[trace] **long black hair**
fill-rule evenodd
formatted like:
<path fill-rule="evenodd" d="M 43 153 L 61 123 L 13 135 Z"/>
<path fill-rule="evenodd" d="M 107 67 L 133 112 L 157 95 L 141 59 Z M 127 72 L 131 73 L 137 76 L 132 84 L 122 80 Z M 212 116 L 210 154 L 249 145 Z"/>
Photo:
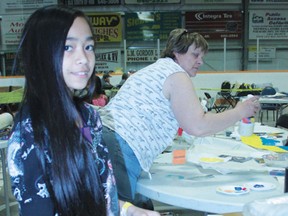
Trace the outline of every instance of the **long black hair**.
<path fill-rule="evenodd" d="M 91 151 L 87 145 L 85 145 L 77 122 L 79 122 L 79 109 L 86 97 L 73 97 L 71 91 L 67 86 L 64 80 L 62 70 L 65 43 L 68 32 L 74 21 L 78 17 L 83 17 L 88 21 L 82 11 L 66 7 L 58 6 L 47 6 L 36 11 L 30 16 L 25 25 L 23 31 L 15 64 L 14 70 L 24 70 L 26 82 L 22 104 L 19 111 L 20 117 L 25 107 L 28 107 L 32 122 L 33 133 L 39 158 L 41 162 L 46 182 L 51 198 L 54 202 L 55 210 L 60 215 L 83 215 L 87 216 L 92 215 L 106 215 L 106 207 L 104 195 L 102 190 L 100 178 L 95 160 L 92 156 Z M 91 96 L 94 90 L 95 82 L 93 73 L 90 80 L 84 95 Z M 45 153 L 47 149 L 51 153 L 52 159 L 52 163 L 48 165 Z M 83 94 L 78 92 L 78 96 Z"/>

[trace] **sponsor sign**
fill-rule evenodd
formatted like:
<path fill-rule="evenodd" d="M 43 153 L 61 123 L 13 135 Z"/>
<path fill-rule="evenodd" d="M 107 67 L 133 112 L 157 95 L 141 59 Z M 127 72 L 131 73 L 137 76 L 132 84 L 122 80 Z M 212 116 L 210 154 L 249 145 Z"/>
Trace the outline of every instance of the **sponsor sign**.
<path fill-rule="evenodd" d="M 129 62 L 155 62 L 158 58 L 158 54 L 157 49 L 128 49 L 127 52 L 127 56 L 126 61 Z"/>
<path fill-rule="evenodd" d="M 126 40 L 141 41 L 155 41 L 158 39 L 163 40 L 167 40 L 169 34 L 173 29 L 177 28 L 181 28 L 181 12 L 140 12 L 136 13 L 125 13 L 125 31 L 126 35 L 125 36 Z"/>
<path fill-rule="evenodd" d="M 243 27 L 242 14 L 240 11 L 194 11 L 192 12 L 187 12 L 185 15 L 185 28 L 194 32 L 200 33 L 204 38 L 209 39 L 221 39 L 225 38 L 230 39 L 242 39 L 242 31 Z"/>
<path fill-rule="evenodd" d="M 114 5 L 120 5 L 121 1 L 122 0 L 61 0 L 63 1 L 65 5 L 76 6 L 97 6 Z"/>
<path fill-rule="evenodd" d="M 268 60 L 275 59 L 276 57 L 276 48 L 274 47 L 259 47 L 258 58 L 260 60 Z M 248 53 L 249 60 L 256 60 L 257 56 L 257 47 L 255 46 L 251 46 L 248 48 L 249 54 Z"/>
<path fill-rule="evenodd" d="M 121 42 L 122 40 L 122 30 L 121 15 L 118 13 L 109 13 L 105 14 L 93 13 L 88 13 L 85 15 L 87 15 L 92 25 L 94 34 L 97 42 Z"/>
<path fill-rule="evenodd" d="M 9 15 L 2 16 L 2 24 L 1 22 L 2 28 L 2 44 L 5 45 L 18 45 L 18 44 L 20 40 L 22 31 L 26 21 L 30 15 L 26 15 L 22 14 L 24 15 Z"/>
<path fill-rule="evenodd" d="M 16 10 L 31 9 L 35 9 L 40 8 L 44 6 L 55 4 L 59 3 L 58 2 L 57 0 L 1 0 L 0 3 L 0 14 L 3 14 L 12 13 Z"/>
<path fill-rule="evenodd" d="M 113 71 L 115 71 L 116 68 L 121 68 L 121 50 L 119 49 L 96 49 L 96 61 L 95 68 L 97 73 L 107 73 L 112 70 Z"/>
<path fill-rule="evenodd" d="M 287 5 L 288 1 L 288 0 L 250 0 L 250 3 L 262 4 L 265 3 L 271 4 L 272 3 L 278 3 L 285 4 L 286 3 Z"/>
<path fill-rule="evenodd" d="M 251 10 L 249 14 L 249 39 L 258 39 L 256 38 L 263 39 L 288 39 L 288 11 L 286 10 Z"/>
<path fill-rule="evenodd" d="M 125 0 L 125 4 L 157 4 L 166 3 L 164 4 L 171 3 L 180 3 L 180 0 Z"/>
<path fill-rule="evenodd" d="M 242 0 L 186 0 L 185 3 L 186 4 L 204 3 L 211 3 L 216 4 L 214 3 L 218 4 L 217 3 L 221 4 L 225 3 L 230 4 L 234 4 L 238 3 L 236 4 L 242 3 Z"/>

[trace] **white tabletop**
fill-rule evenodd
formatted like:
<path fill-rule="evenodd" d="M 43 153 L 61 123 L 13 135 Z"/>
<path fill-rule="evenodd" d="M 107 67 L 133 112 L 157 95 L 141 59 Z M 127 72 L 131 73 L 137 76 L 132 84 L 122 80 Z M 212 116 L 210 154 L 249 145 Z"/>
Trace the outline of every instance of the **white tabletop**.
<path fill-rule="evenodd" d="M 153 179 L 149 179 L 147 173 L 143 173 L 137 184 L 137 191 L 142 194 L 152 199 L 165 203 L 183 208 L 196 210 L 200 211 L 220 214 L 224 213 L 241 212 L 244 205 L 257 199 L 263 199 L 271 197 L 284 195 L 283 176 L 280 182 L 273 176 L 268 174 L 271 169 L 259 164 L 247 165 L 246 167 L 242 165 L 238 167 L 240 170 L 235 169 L 230 172 L 223 174 L 211 168 L 207 169 L 199 164 L 192 163 L 191 160 L 182 165 L 176 165 L 172 164 L 172 154 L 167 153 L 159 156 L 153 165 L 150 171 Z M 246 151 L 248 156 L 260 155 L 264 152 L 257 150 L 242 143 L 231 139 L 221 139 L 213 137 L 203 138 L 203 140 L 210 141 L 209 145 L 214 146 L 214 149 L 209 147 L 211 153 L 218 151 L 223 152 L 223 154 L 233 154 L 233 151 L 240 156 Z M 233 186 L 244 185 L 251 182 L 271 184 L 277 186 L 273 189 L 264 191 L 257 191 L 251 190 L 249 193 L 240 195 L 223 194 L 216 191 L 219 186 L 231 185 Z M 257 132 L 273 132 L 281 130 L 266 126 L 261 128 L 257 127 Z M 199 145 L 196 143 L 192 149 Z M 227 148 L 227 151 L 220 148 Z M 286 133 L 288 131 L 282 130 Z M 203 146 L 204 149 L 208 147 Z"/>
<path fill-rule="evenodd" d="M 281 104 L 288 104 L 288 96 L 283 97 L 277 96 L 272 96 L 268 97 L 270 96 L 263 97 L 263 96 L 259 98 L 259 102 L 262 103 L 269 103 L 276 104 L 274 103 Z"/>

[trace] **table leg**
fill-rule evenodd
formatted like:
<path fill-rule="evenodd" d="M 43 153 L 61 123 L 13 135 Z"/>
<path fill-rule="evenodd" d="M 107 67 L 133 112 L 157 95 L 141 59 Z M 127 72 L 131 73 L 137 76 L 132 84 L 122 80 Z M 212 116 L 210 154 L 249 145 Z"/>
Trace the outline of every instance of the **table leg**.
<path fill-rule="evenodd" d="M 5 148 L 2 148 L 1 151 L 1 161 L 2 165 L 3 179 L 4 194 L 6 209 L 6 216 L 10 216 L 10 207 L 9 198 L 8 187 L 7 189 L 8 185 L 7 179 L 6 166 L 6 162 L 5 160 L 6 156 L 5 152 Z"/>

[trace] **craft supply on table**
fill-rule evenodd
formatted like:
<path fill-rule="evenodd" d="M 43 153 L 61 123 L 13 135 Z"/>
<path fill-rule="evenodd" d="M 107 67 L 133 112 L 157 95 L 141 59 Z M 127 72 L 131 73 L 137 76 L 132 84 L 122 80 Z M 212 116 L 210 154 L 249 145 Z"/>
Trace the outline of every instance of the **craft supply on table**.
<path fill-rule="evenodd" d="M 228 195 L 241 195 L 246 194 L 250 192 L 250 189 L 240 185 L 226 185 L 218 187 L 216 189 L 217 192 Z"/>

